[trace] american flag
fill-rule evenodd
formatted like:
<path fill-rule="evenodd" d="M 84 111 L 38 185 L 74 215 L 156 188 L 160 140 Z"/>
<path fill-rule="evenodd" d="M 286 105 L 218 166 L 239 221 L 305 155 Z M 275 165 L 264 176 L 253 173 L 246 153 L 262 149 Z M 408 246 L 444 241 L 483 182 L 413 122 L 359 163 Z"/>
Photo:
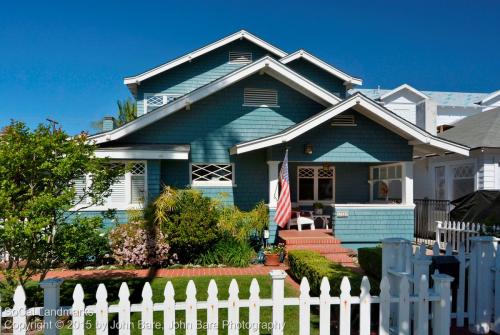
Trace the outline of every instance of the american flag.
<path fill-rule="evenodd" d="M 277 207 L 275 217 L 275 222 L 282 228 L 286 226 L 289 221 L 291 217 L 291 208 L 290 191 L 290 187 L 288 169 L 288 149 L 285 154 L 284 160 L 282 166 L 279 176 L 280 181 L 281 191 L 279 195 Z"/>

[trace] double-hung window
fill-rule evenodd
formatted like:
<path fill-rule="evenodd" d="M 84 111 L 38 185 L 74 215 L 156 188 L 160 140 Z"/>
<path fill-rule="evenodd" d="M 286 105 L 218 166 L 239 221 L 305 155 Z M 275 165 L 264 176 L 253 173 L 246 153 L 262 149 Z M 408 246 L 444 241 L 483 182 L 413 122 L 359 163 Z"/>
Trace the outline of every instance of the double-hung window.
<path fill-rule="evenodd" d="M 305 204 L 315 202 L 328 202 L 330 203 L 334 201 L 334 167 L 310 166 L 299 166 L 297 169 L 297 201 Z"/>
<path fill-rule="evenodd" d="M 118 177 L 116 182 L 110 187 L 111 192 L 109 196 L 105 198 L 103 206 L 106 208 L 127 209 L 135 205 L 143 205 L 146 199 L 147 189 L 147 175 L 146 170 L 147 166 L 145 161 L 136 161 L 132 162 L 113 162 L 112 167 L 126 167 L 126 173 Z M 82 198 L 85 193 L 85 189 L 91 185 L 92 181 L 92 176 L 86 176 L 74 181 L 74 185 L 76 193 L 76 198 L 75 205 L 79 206 L 88 205 L 89 199 Z"/>
<path fill-rule="evenodd" d="M 475 181 L 474 164 L 467 164 L 457 165 L 452 167 L 453 181 L 453 187 L 452 200 L 454 200 L 470 193 L 474 191 Z"/>
<path fill-rule="evenodd" d="M 180 94 L 173 94 L 161 93 L 155 94 L 149 93 L 145 93 L 144 96 L 144 114 L 173 101 L 179 97 L 180 97 Z"/>
<path fill-rule="evenodd" d="M 191 164 L 191 186 L 234 186 L 234 164 L 197 164 Z"/>
<path fill-rule="evenodd" d="M 392 165 L 374 166 L 370 168 L 370 182 L 372 190 L 371 193 L 371 201 L 392 201 L 401 203 L 402 199 L 402 164 L 390 164 Z"/>

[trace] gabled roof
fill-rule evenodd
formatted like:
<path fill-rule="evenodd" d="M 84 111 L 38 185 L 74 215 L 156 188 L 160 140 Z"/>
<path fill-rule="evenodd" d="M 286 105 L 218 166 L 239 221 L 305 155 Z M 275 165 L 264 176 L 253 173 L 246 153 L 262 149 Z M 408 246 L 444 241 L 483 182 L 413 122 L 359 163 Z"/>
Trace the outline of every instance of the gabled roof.
<path fill-rule="evenodd" d="M 423 99 L 425 99 L 430 98 L 420 91 L 407 84 L 403 84 L 390 91 L 385 93 L 379 97 L 379 100 L 384 100 L 393 95 L 401 91 L 408 91 L 419 97 Z"/>
<path fill-rule="evenodd" d="M 287 64 L 297 59 L 302 58 L 337 77 L 341 79 L 346 83 L 357 85 L 362 85 L 362 79 L 354 77 L 334 67 L 302 49 L 297 51 L 284 57 L 280 60 L 283 64 Z"/>
<path fill-rule="evenodd" d="M 436 102 L 439 106 L 466 107 L 481 108 L 477 103 L 484 98 L 489 94 L 483 93 L 457 92 L 435 91 L 429 91 L 423 90 L 419 92 L 424 94 Z M 350 90 L 351 95 L 356 92 L 360 92 L 365 95 L 374 100 L 379 100 L 382 95 L 386 95 L 388 92 L 393 91 L 388 89 L 368 88 L 357 88 Z"/>
<path fill-rule="evenodd" d="M 325 106 L 330 106 L 339 103 L 341 99 L 295 72 L 270 56 L 266 56 L 208 84 L 197 89 L 187 94 L 132 121 L 116 129 L 103 133 L 89 137 L 98 144 L 118 139 L 134 132 L 155 122 L 196 102 L 247 77 L 257 73 L 266 73 L 319 103 Z"/>
<path fill-rule="evenodd" d="M 500 148 L 500 107 L 497 107 L 490 110 L 467 117 L 455 123 L 453 127 L 446 131 L 438 134 L 439 137 L 464 144 L 472 148 Z"/>
<path fill-rule="evenodd" d="M 131 91 L 134 91 L 136 85 L 143 81 L 191 60 L 232 42 L 239 39 L 245 39 L 267 50 L 271 53 L 279 57 L 284 57 L 287 53 L 244 30 L 241 30 L 237 32 L 185 55 L 147 71 L 136 75 L 124 78 L 124 83 L 128 86 Z"/>
<path fill-rule="evenodd" d="M 360 93 L 356 93 L 348 99 L 313 116 L 277 134 L 262 138 L 238 144 L 234 146 L 230 149 L 231 154 L 239 154 L 279 144 L 288 142 L 310 130 L 326 122 L 337 115 L 351 108 L 352 108 L 408 140 L 411 145 L 426 147 L 432 147 L 444 152 L 452 152 L 467 156 L 469 155 L 469 148 L 463 145 L 451 142 L 447 140 L 434 136 L 395 114 L 379 104 Z"/>
<path fill-rule="evenodd" d="M 496 90 L 498 91 L 493 92 L 490 94 L 484 97 L 481 101 L 477 102 L 477 104 L 483 105 L 489 101 L 496 98 L 496 97 L 500 96 L 500 90 Z"/>

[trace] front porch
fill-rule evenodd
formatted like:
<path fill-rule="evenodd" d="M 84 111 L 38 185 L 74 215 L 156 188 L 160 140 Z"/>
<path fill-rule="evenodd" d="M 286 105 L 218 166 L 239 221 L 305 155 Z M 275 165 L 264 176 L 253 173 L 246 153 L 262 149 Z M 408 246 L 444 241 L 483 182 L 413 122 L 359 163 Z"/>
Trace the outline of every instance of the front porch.
<path fill-rule="evenodd" d="M 282 163 L 278 161 L 268 161 L 270 222 L 271 238 L 282 238 L 283 234 L 289 241 L 290 233 L 304 236 L 324 234 L 324 217 L 328 218 L 327 230 L 330 234 L 330 238 L 335 238 L 343 243 L 376 243 L 385 238 L 391 237 L 412 238 L 414 217 L 413 190 L 413 163 L 408 161 L 380 163 L 309 162 L 289 161 L 290 192 L 294 216 L 289 226 L 279 230 L 273 220 L 278 196 L 279 171 Z M 323 216 L 313 214 L 313 206 L 323 206 Z M 315 225 L 307 224 L 314 221 Z M 295 215 L 300 216 L 299 220 Z"/>

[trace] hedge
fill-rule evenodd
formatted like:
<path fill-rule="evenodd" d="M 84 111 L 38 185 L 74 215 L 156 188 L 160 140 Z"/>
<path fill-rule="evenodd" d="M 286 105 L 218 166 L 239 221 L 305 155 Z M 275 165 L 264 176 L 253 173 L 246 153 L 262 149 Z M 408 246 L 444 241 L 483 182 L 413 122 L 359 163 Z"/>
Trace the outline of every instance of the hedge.
<path fill-rule="evenodd" d="M 313 296 L 319 296 L 321 282 L 323 277 L 327 277 L 330 283 L 330 295 L 335 296 L 340 296 L 340 285 L 344 276 L 348 276 L 351 286 L 351 295 L 359 295 L 362 275 L 337 263 L 330 261 L 316 252 L 305 250 L 293 250 L 288 253 L 288 258 L 291 276 L 299 282 L 304 276 L 308 279 L 310 287 L 310 294 Z"/>
<path fill-rule="evenodd" d="M 358 261 L 361 267 L 364 271 L 367 276 L 380 283 L 382 277 L 381 273 L 382 269 L 382 247 L 368 247 L 366 248 L 362 248 L 358 249 Z"/>

